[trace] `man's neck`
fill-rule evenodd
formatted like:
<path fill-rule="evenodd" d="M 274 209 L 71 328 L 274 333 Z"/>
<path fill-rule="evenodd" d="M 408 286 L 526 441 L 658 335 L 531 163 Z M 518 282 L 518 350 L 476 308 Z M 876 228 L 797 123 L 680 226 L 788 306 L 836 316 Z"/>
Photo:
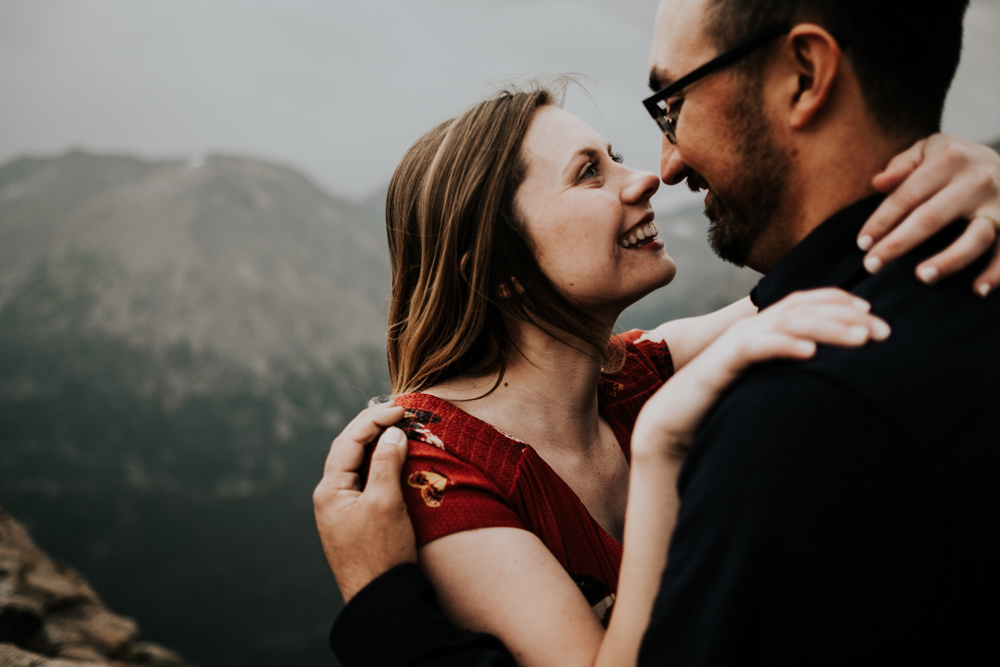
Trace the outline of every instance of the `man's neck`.
<path fill-rule="evenodd" d="M 793 248 L 825 221 L 850 205 L 876 193 L 872 183 L 874 176 L 883 171 L 892 158 L 910 146 L 916 139 L 911 137 L 893 139 L 863 126 L 844 124 L 841 131 L 826 137 L 820 142 L 808 137 L 794 149 L 793 175 L 789 184 L 788 205 L 760 237 L 748 262 L 749 267 L 766 274 Z"/>

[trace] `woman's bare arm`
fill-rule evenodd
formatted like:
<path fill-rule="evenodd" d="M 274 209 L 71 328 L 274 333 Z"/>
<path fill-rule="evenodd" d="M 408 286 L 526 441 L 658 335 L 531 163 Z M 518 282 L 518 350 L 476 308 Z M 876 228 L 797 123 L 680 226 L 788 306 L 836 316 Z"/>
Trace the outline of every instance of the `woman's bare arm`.
<path fill-rule="evenodd" d="M 675 370 L 679 370 L 715 340 L 735 322 L 757 314 L 757 309 L 747 297 L 716 311 L 702 316 L 679 319 L 667 322 L 647 333 L 647 337 L 666 341 L 671 354 Z"/>

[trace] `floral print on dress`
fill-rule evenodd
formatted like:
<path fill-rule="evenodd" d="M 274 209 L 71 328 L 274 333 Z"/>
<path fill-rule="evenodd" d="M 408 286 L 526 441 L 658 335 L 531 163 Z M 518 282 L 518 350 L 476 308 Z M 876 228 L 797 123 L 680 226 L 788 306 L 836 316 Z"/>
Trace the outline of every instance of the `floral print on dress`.
<path fill-rule="evenodd" d="M 431 424 L 441 422 L 441 417 L 433 412 L 425 410 L 414 410 L 406 409 L 404 417 L 396 426 L 405 432 L 410 440 L 420 441 L 445 451 L 445 444 L 427 428 Z"/>
<path fill-rule="evenodd" d="M 410 487 L 420 489 L 422 499 L 427 506 L 434 508 L 440 507 L 443 503 L 445 490 L 450 480 L 447 476 L 433 469 L 426 471 L 416 471 L 409 476 L 407 483 Z"/>

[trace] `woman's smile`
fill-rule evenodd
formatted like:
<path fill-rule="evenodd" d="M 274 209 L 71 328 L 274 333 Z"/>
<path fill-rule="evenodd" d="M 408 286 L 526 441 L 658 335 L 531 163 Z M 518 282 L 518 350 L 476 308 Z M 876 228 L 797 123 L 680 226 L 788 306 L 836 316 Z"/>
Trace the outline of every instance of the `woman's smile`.
<path fill-rule="evenodd" d="M 654 242 L 657 238 L 659 231 L 653 220 L 653 213 L 651 212 L 644 221 L 635 226 L 619 239 L 619 244 L 622 248 L 631 249 L 644 247 Z"/>

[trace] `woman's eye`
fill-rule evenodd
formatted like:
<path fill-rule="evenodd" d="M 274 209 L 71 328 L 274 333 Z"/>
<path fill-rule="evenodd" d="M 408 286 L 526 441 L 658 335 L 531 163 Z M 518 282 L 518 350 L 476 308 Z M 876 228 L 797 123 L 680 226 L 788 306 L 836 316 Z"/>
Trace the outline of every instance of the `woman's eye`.
<path fill-rule="evenodd" d="M 581 173 L 581 178 L 592 178 L 598 175 L 596 163 L 588 163 Z"/>
<path fill-rule="evenodd" d="M 624 156 L 619 152 L 616 152 L 611 156 L 613 161 L 619 164 L 623 164 L 624 160 Z"/>

